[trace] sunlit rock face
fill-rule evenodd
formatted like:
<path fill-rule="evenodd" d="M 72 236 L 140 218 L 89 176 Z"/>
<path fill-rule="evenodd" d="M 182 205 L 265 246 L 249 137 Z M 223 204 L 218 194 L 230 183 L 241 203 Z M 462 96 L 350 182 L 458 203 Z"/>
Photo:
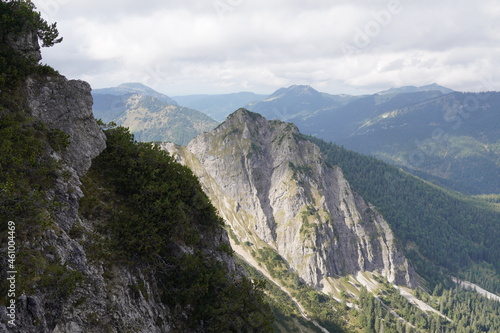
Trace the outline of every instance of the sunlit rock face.
<path fill-rule="evenodd" d="M 273 248 L 306 283 L 322 289 L 322 279 L 347 274 L 355 275 L 361 271 L 376 272 L 386 277 L 390 282 L 411 286 L 415 285 L 415 274 L 398 246 L 388 224 L 372 205 L 351 189 L 340 168 L 325 163 L 317 146 L 301 136 L 295 125 L 278 121 L 269 121 L 255 113 L 240 109 L 228 117 L 224 123 L 211 132 L 202 134 L 191 141 L 186 148 L 167 144 L 163 146 L 197 174 L 205 190 L 240 242 L 251 242 L 257 250 L 262 243 Z M 244 247 L 235 247 L 236 251 L 244 251 Z M 246 257 L 249 253 L 240 253 Z"/>

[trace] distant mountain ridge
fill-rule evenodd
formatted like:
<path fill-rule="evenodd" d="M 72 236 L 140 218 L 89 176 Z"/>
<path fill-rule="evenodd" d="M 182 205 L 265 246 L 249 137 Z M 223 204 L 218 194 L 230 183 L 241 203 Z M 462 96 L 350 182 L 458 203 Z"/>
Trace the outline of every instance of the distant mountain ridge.
<path fill-rule="evenodd" d="M 460 93 L 435 84 L 421 87 L 410 86 L 390 89 L 373 95 L 355 96 L 321 94 L 309 86 L 295 86 L 280 89 L 263 101 L 247 105 L 248 109 L 262 114 L 271 119 L 280 119 L 295 123 L 302 132 L 322 139 L 340 144 L 355 151 L 375 156 L 393 164 L 401 166 L 423 178 L 449 188 L 470 194 L 500 193 L 500 134 L 495 124 L 500 123 L 500 101 L 496 92 L 479 94 L 473 93 Z"/>
<path fill-rule="evenodd" d="M 396 165 L 401 166 L 423 178 L 449 188 L 470 194 L 479 194 L 500 193 L 500 132 L 497 125 L 500 121 L 500 93 L 494 92 L 481 94 L 456 92 L 443 95 L 436 95 L 432 92 L 419 92 L 415 93 L 400 94 L 388 102 L 377 104 L 376 98 L 364 100 L 364 110 L 356 112 L 364 117 L 352 118 L 352 104 L 343 109 L 340 108 L 329 114 L 325 112 L 309 119 L 299 125 L 305 132 L 316 135 L 328 141 L 332 141 L 359 152 L 375 156 Z M 344 119 L 341 129 L 335 125 L 340 119 Z M 407 100 L 402 103 L 403 98 Z"/>
<path fill-rule="evenodd" d="M 196 110 L 180 106 L 173 99 L 146 86 L 136 83 L 126 83 L 113 88 L 97 89 L 92 92 L 94 103 L 93 109 L 96 118 L 128 127 L 138 141 L 169 141 L 179 144 L 186 144 L 199 133 L 213 129 L 218 123 L 207 115 Z"/>
<path fill-rule="evenodd" d="M 413 86 L 405 86 L 397 88 L 391 88 L 387 90 L 379 92 L 376 94 L 383 95 L 381 94 L 405 93 L 409 93 L 427 91 L 439 91 L 444 94 L 446 94 L 454 92 L 454 90 L 441 86 L 435 83 L 431 84 L 419 87 Z"/>
<path fill-rule="evenodd" d="M 93 95 L 97 94 L 104 95 L 111 95 L 120 96 L 134 94 L 139 94 L 145 96 L 149 96 L 154 97 L 163 102 L 165 102 L 171 105 L 178 105 L 176 101 L 168 96 L 157 91 L 147 86 L 140 83 L 124 83 L 115 87 L 96 89 L 92 91 Z"/>
<path fill-rule="evenodd" d="M 161 135 L 159 127 L 151 122 L 146 114 L 129 116 L 126 121 L 140 140 L 172 141 L 185 144 L 198 133 L 215 127 L 216 123 L 202 116 L 182 108 L 178 104 L 194 107 L 215 116 L 219 120 L 223 120 L 230 111 L 243 106 L 266 117 L 295 123 L 303 133 L 337 143 L 361 153 L 372 155 L 404 168 L 420 177 L 440 185 L 469 194 L 481 194 L 500 193 L 500 174 L 499 149 L 500 135 L 492 124 L 499 122 L 494 113 L 497 108 L 495 93 L 490 93 L 485 101 L 485 94 L 460 93 L 434 83 L 420 87 L 410 86 L 389 89 L 370 95 L 355 96 L 342 94 L 334 95 L 320 92 L 308 85 L 294 85 L 287 88 L 282 88 L 267 96 L 244 92 L 234 94 L 177 96 L 175 100 L 139 83 L 126 83 L 113 88 L 99 89 L 93 91 L 97 116 L 110 121 L 116 120 L 121 124 L 125 121 L 124 108 L 132 94 L 153 97 L 160 101 L 179 108 L 169 107 L 171 114 L 169 119 L 178 123 L 171 128 L 177 134 Z M 199 125 L 185 117 L 210 124 L 206 127 Z M 477 109 L 474 115 L 486 115 L 472 118 L 471 108 Z M 160 115 L 155 114 L 155 122 L 160 123 Z M 159 109 L 148 101 L 149 107 Z"/>
<path fill-rule="evenodd" d="M 236 93 L 210 95 L 203 94 L 179 96 L 171 97 L 179 103 L 177 104 L 198 110 L 205 113 L 214 119 L 221 122 L 225 120 L 227 116 L 235 110 L 252 102 L 262 100 L 268 95 L 257 94 L 250 92 L 240 92 Z"/>
<path fill-rule="evenodd" d="M 246 108 L 260 114 L 269 119 L 279 119 L 285 121 L 289 121 L 297 117 L 301 117 L 306 118 L 322 109 L 340 106 L 349 101 L 358 98 L 350 95 L 331 95 L 326 93 L 322 93 L 307 85 L 294 85 L 287 88 L 282 88 L 270 95 L 265 99 L 260 101 L 248 104 Z"/>

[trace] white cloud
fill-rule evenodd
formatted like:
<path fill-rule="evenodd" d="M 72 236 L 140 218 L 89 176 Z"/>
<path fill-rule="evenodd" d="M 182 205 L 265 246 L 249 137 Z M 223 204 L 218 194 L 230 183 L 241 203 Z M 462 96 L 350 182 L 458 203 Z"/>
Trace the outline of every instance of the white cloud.
<path fill-rule="evenodd" d="M 475 90 L 484 75 L 499 76 L 500 4 L 494 1 L 408 0 L 347 1 L 247 0 L 184 1 L 180 0 L 109 0 L 105 2 L 92 0 L 35 0 L 34 2 L 49 21 L 57 21 L 60 32 L 65 39 L 62 44 L 43 51 L 44 60 L 69 77 L 85 79 L 95 87 L 113 86 L 126 81 L 140 81 L 167 94 L 212 93 L 247 90 L 265 93 L 292 84 L 307 84 L 330 93 L 373 92 L 400 85 L 418 85 L 436 82 L 459 90 Z"/>

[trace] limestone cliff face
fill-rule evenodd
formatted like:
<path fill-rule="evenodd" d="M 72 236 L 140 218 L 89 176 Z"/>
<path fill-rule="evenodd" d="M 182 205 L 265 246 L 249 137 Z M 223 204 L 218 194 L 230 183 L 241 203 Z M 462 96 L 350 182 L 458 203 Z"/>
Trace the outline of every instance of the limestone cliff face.
<path fill-rule="evenodd" d="M 40 50 L 40 46 L 38 42 L 38 34 L 34 31 L 25 31 L 21 34 L 10 34 L 6 37 L 6 41 L 13 49 L 21 54 L 26 57 L 30 57 L 39 62 L 42 58 Z"/>
<path fill-rule="evenodd" d="M 105 138 L 104 134 L 94 119 L 92 108 L 93 102 L 90 85 L 84 81 L 76 80 L 68 80 L 61 76 L 41 78 L 28 78 L 27 83 L 29 105 L 34 116 L 52 128 L 57 128 L 70 136 L 70 144 L 60 157 L 81 176 L 89 169 L 92 159 L 98 155 L 105 147 Z"/>
<path fill-rule="evenodd" d="M 33 333 L 123 332 L 130 330 L 136 332 L 170 332 L 169 312 L 158 299 L 157 286 L 149 273 L 117 266 L 112 268 L 104 267 L 102 262 L 90 259 L 89 249 L 84 247 L 95 228 L 96 221 L 87 221 L 78 216 L 79 200 L 82 196 L 80 177 L 90 168 L 92 160 L 105 149 L 105 136 L 93 117 L 91 89 L 88 83 L 76 80 L 68 80 L 62 76 L 54 75 L 43 77 L 38 75 L 28 78 L 25 84 L 26 101 L 32 116 L 45 124 L 51 129 L 59 129 L 70 136 L 70 146 L 61 153 L 53 151 L 46 151 L 55 159 L 61 161 L 62 171 L 53 189 L 46 194 L 50 202 L 57 202 L 60 207 L 53 212 L 54 224 L 31 241 L 17 246 L 19 259 L 28 252 L 37 256 L 40 266 L 64 267 L 64 272 L 79 272 L 84 279 L 68 297 L 56 296 L 50 292 L 62 287 L 51 285 L 31 290 L 16 297 L 16 326 L 8 325 L 6 306 L 0 306 L 0 332 Z M 19 53 L 37 60 L 41 59 L 36 33 L 11 38 L 10 43 Z M 38 280 L 51 273 L 42 270 L 34 279 Z M 141 291 L 134 291 L 131 286 L 141 286 Z M 74 230 L 80 230 L 79 234 L 75 236 Z"/>
<path fill-rule="evenodd" d="M 87 248 L 83 246 L 95 228 L 95 222 L 82 219 L 78 214 L 79 201 L 82 196 L 80 177 L 84 175 L 91 165 L 91 161 L 105 148 L 105 136 L 92 115 L 92 100 L 89 83 L 81 81 L 69 81 L 60 76 L 55 76 L 44 78 L 29 78 L 27 82 L 28 100 L 33 116 L 39 119 L 51 128 L 56 128 L 70 135 L 70 146 L 60 154 L 52 152 L 53 157 L 63 162 L 63 168 L 70 176 L 69 180 L 62 177 L 58 180 L 54 189 L 47 194 L 50 199 L 63 204 L 63 209 L 56 210 L 54 217 L 56 228 L 47 230 L 39 241 L 28 245 L 50 261 L 54 259 L 70 270 L 82 273 L 84 280 L 67 299 L 58 299 L 55 303 L 52 296 L 36 289 L 33 294 L 21 296 L 18 301 L 18 323 L 16 327 L 9 327 L 9 332 L 40 332 L 71 333 L 107 330 L 111 332 L 120 332 L 133 327 L 139 332 L 169 332 L 167 321 L 168 310 L 154 296 L 156 287 L 152 278 L 147 274 L 121 267 L 105 268 L 102 262 L 90 260 Z M 78 227 L 83 231 L 82 236 L 76 237 L 70 233 Z M 143 285 L 142 293 L 133 292 L 131 286 Z M 158 325 L 158 321 L 164 324 Z"/>
<path fill-rule="evenodd" d="M 379 273 L 394 283 L 411 286 L 415 285 L 414 274 L 387 223 L 374 207 L 351 189 L 340 168 L 329 165 L 322 159 L 319 148 L 314 144 L 302 138 L 297 128 L 292 124 L 279 121 L 269 121 L 257 114 L 240 109 L 212 132 L 199 135 L 186 148 L 170 145 L 164 145 L 183 163 L 189 166 L 199 177 L 206 191 L 241 243 L 253 244 L 251 248 L 234 245 L 235 250 L 244 256 L 261 247 L 269 246 L 279 253 L 306 282 L 320 289 L 324 287 L 327 278 L 367 271 Z"/>

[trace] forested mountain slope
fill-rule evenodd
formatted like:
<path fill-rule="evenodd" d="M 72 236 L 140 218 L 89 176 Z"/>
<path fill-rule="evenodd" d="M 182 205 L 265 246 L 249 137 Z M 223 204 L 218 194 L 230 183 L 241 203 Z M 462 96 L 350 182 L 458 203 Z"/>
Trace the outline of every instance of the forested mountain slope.
<path fill-rule="evenodd" d="M 374 117 L 368 118 L 347 136 L 339 138 L 332 132 L 321 137 L 335 142 L 353 150 L 378 157 L 396 165 L 401 166 L 414 173 L 438 184 L 469 194 L 481 194 L 500 193 L 500 130 L 497 125 L 500 121 L 500 92 L 472 93 L 460 93 L 456 92 L 411 105 L 395 107 Z M 319 123 L 325 120 L 317 119 Z"/>
<path fill-rule="evenodd" d="M 463 275 L 482 285 L 491 291 L 500 292 L 498 281 L 500 270 L 500 211 L 496 205 L 451 192 L 428 183 L 372 157 L 365 156 L 309 136 L 308 140 L 317 143 L 329 163 L 342 167 L 347 179 L 351 182 L 354 189 L 373 203 L 388 221 L 397 236 L 405 245 L 406 253 L 417 267 L 418 271 L 430 281 L 439 281 L 439 267 L 445 268 L 444 272 Z M 476 266 L 492 267 L 492 276 L 480 272 Z"/>

